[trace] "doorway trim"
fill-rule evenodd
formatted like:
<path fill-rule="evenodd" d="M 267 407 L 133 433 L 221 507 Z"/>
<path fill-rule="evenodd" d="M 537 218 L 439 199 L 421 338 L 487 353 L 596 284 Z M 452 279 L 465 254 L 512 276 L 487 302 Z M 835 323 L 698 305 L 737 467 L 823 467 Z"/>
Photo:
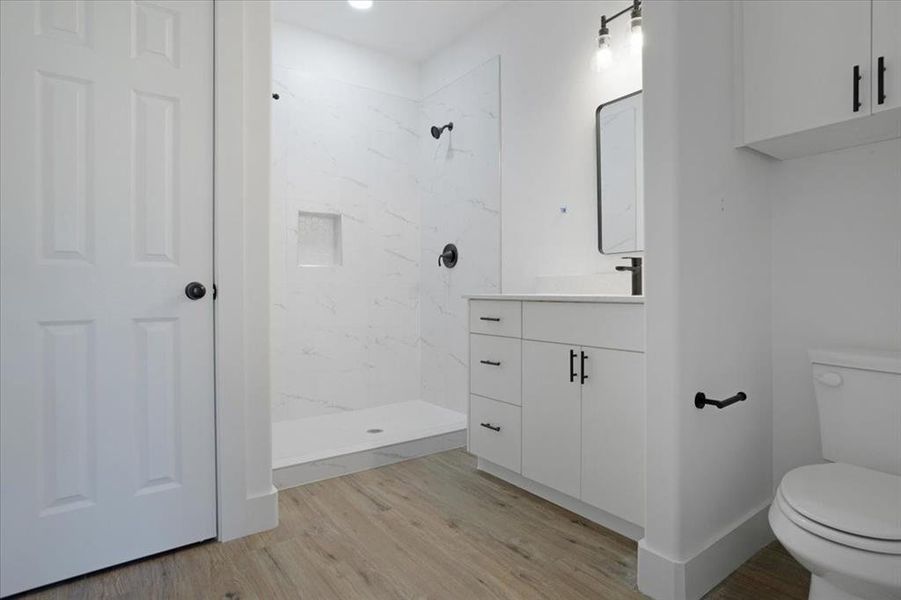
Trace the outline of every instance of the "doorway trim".
<path fill-rule="evenodd" d="M 216 435 L 218 540 L 226 541 L 275 527 L 278 522 L 277 492 L 272 482 L 271 437 L 271 413 L 269 389 L 269 254 L 268 239 L 270 163 L 271 7 L 269 0 L 214 0 L 215 113 L 214 136 L 214 276 L 218 294 L 215 304 Z"/>

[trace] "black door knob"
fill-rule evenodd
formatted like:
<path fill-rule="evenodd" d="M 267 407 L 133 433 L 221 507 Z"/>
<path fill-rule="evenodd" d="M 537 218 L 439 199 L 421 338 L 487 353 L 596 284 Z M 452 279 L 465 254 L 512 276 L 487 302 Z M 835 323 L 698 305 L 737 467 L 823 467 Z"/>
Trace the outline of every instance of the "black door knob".
<path fill-rule="evenodd" d="M 189 299 L 194 300 L 198 300 L 202 298 L 206 295 L 206 289 L 204 285 L 200 283 L 195 281 L 188 284 L 185 288 L 185 294 Z"/>

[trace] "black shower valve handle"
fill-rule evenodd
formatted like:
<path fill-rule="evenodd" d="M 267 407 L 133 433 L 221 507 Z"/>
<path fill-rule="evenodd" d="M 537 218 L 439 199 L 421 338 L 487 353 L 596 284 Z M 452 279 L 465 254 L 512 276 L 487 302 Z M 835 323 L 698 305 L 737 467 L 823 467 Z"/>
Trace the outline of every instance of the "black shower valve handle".
<path fill-rule="evenodd" d="M 459 257 L 458 251 L 455 245 L 451 243 L 445 245 L 441 253 L 438 257 L 438 266 L 444 266 L 450 269 L 456 265 Z"/>

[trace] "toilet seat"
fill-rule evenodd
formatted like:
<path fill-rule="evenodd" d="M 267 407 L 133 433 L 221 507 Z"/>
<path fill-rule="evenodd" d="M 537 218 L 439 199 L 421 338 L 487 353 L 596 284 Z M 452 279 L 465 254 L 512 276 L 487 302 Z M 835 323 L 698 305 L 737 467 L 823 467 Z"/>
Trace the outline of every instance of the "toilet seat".
<path fill-rule="evenodd" d="M 847 464 L 831 463 L 801 467 L 786 474 L 777 492 L 775 502 L 788 519 L 800 527 L 818 536 L 849 547 L 887 554 L 901 555 L 901 477 Z"/>

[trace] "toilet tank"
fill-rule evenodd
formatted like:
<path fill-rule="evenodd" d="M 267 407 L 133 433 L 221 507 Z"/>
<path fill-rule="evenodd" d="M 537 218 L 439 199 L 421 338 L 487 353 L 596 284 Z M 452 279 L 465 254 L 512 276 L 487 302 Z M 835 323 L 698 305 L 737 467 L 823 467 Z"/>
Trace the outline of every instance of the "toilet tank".
<path fill-rule="evenodd" d="M 809 354 L 812 365 L 814 387 L 818 407 L 823 457 L 829 461 L 847 463 L 894 474 L 901 475 L 901 351 L 843 350 L 811 350 Z"/>

